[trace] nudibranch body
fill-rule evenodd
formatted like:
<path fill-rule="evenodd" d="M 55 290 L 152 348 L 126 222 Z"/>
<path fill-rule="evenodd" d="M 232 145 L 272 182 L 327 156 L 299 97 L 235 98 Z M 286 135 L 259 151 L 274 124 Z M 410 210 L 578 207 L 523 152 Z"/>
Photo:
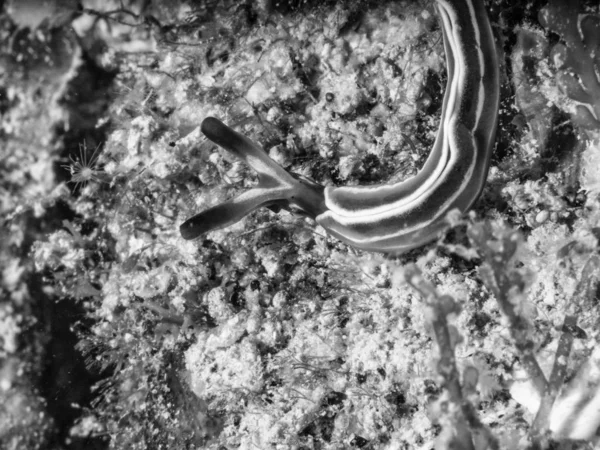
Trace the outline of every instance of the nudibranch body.
<path fill-rule="evenodd" d="M 297 209 L 312 217 L 332 235 L 354 247 L 369 251 L 400 253 L 423 245 L 436 238 L 447 225 L 446 214 L 456 208 L 463 212 L 469 209 L 479 196 L 485 184 L 494 143 L 499 103 L 499 77 L 496 50 L 490 24 L 482 0 L 437 0 L 437 9 L 441 21 L 448 76 L 439 129 L 432 149 L 423 167 L 416 176 L 401 182 L 369 186 L 323 187 L 308 179 L 288 172 L 270 159 L 260 147 L 214 118 L 206 118 L 200 129 L 209 139 L 243 160 L 258 172 L 258 186 L 227 202 L 209 209 L 187 220 L 180 228 L 183 238 L 192 239 L 208 231 L 235 223 L 256 208 L 275 205 Z"/>

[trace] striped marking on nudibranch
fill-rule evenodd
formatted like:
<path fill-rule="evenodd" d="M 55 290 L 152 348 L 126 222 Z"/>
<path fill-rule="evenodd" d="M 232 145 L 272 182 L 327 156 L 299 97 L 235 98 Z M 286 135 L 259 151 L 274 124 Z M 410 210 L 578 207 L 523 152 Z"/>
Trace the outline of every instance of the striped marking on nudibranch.
<path fill-rule="evenodd" d="M 447 225 L 445 217 L 450 210 L 466 211 L 477 199 L 485 183 L 494 142 L 499 102 L 499 74 L 494 39 L 482 0 L 437 0 L 437 9 L 440 17 L 447 63 L 448 78 L 438 133 L 431 152 L 421 171 L 411 178 L 402 182 L 372 186 L 340 187 L 322 187 L 311 181 L 291 174 L 278 167 L 258 146 L 212 117 L 202 123 L 202 130 L 207 137 L 244 160 L 259 173 L 259 186 L 237 198 L 199 214 L 185 222 L 181 228 L 182 235 L 189 239 L 209 230 L 229 225 L 257 207 L 272 205 L 295 207 L 310 215 L 331 234 L 351 245 L 365 250 L 398 253 L 420 246 L 434 239 Z M 242 198 L 251 200 L 240 207 L 236 206 Z"/>
<path fill-rule="evenodd" d="M 446 226 L 445 215 L 453 209 L 467 210 L 480 194 L 486 178 L 492 149 L 497 117 L 499 91 L 496 52 L 490 25 L 481 2 L 472 0 L 438 0 L 438 11 L 441 19 L 448 69 L 448 78 L 440 126 L 433 148 L 422 170 L 414 178 L 391 185 L 325 188 L 325 204 L 327 211 L 316 217 L 317 222 L 337 237 L 354 246 L 368 250 L 400 252 L 419 246 L 433 239 Z"/>

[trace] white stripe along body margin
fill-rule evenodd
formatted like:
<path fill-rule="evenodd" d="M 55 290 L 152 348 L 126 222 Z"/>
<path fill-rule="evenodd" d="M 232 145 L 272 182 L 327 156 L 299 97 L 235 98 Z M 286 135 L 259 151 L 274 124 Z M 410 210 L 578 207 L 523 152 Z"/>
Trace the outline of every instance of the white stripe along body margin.
<path fill-rule="evenodd" d="M 494 143 L 499 103 L 499 80 L 496 50 L 490 24 L 482 0 L 436 0 L 443 34 L 448 76 L 439 129 L 434 145 L 422 169 L 416 176 L 398 183 L 369 186 L 323 187 L 307 179 L 287 172 L 270 159 L 260 147 L 214 118 L 206 118 L 200 128 L 208 138 L 245 161 L 258 172 L 259 182 L 257 187 L 227 202 L 209 209 L 187 220 L 180 228 L 183 238 L 191 239 L 213 229 L 225 227 L 239 220 L 254 209 L 263 206 L 289 207 L 302 211 L 313 218 L 331 234 L 352 246 L 369 251 L 400 253 L 420 246 L 436 238 L 447 225 L 446 214 L 455 207 L 464 212 L 472 206 L 484 187 Z"/>

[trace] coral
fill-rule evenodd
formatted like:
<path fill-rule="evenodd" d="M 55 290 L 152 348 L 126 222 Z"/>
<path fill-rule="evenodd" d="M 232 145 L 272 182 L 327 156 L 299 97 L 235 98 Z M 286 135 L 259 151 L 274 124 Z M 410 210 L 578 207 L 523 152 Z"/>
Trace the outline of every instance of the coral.
<path fill-rule="evenodd" d="M 600 70 L 600 16 L 596 14 L 580 14 L 579 1 L 563 0 L 551 0 L 548 5 L 539 14 L 540 23 L 546 28 L 556 33 L 564 40 L 564 44 L 560 43 L 555 45 L 551 51 L 551 58 L 557 68 L 556 79 L 560 87 L 574 103 L 569 109 L 574 122 L 585 130 L 597 130 L 600 126 L 600 81 L 598 77 Z"/>
<path fill-rule="evenodd" d="M 535 414 L 530 431 L 530 439 L 540 449 L 548 445 L 548 432 L 552 432 L 555 437 L 575 439 L 591 439 L 594 431 L 600 423 L 600 416 L 595 412 L 582 421 L 587 423 L 582 427 L 581 411 L 569 406 L 560 420 L 561 408 L 575 401 L 573 397 L 580 399 L 579 406 L 593 409 L 596 401 L 591 391 L 597 386 L 596 356 L 592 355 L 579 370 L 578 379 L 558 398 L 567 377 L 570 358 L 578 358 L 572 354 L 576 339 L 587 340 L 588 336 L 578 323 L 580 320 L 587 329 L 591 325 L 585 320 L 581 321 L 583 310 L 591 305 L 594 290 L 600 281 L 600 259 L 594 253 L 588 254 L 576 284 L 563 313 L 562 323 L 557 325 L 561 334 L 557 342 L 551 370 L 544 370 L 536 353 L 539 349 L 533 325 L 534 317 L 525 295 L 528 285 L 526 271 L 520 267 L 525 255 L 519 255 L 519 249 L 523 244 L 519 233 L 505 227 L 488 224 L 476 224 L 469 229 L 469 235 L 483 259 L 479 272 L 486 287 L 494 296 L 505 319 L 523 368 L 527 374 L 526 384 L 532 387 L 534 400 L 527 400 L 531 412 Z M 512 388 L 515 396 L 528 395 L 515 393 L 522 383 L 516 382 Z"/>
<path fill-rule="evenodd" d="M 498 449 L 499 445 L 495 436 L 480 420 L 473 405 L 466 397 L 470 393 L 475 392 L 480 372 L 473 366 L 468 366 L 464 369 L 461 380 L 457 367 L 455 351 L 457 345 L 462 339 L 456 327 L 450 323 L 450 318 L 460 313 L 460 306 L 452 296 L 439 294 L 435 286 L 423 278 L 421 271 L 415 266 L 407 266 L 404 273 L 407 282 L 421 293 L 431 321 L 431 326 L 434 332 L 438 348 L 439 356 L 436 369 L 443 380 L 440 386 L 446 391 L 437 406 L 440 410 L 439 422 L 443 424 L 443 432 L 438 438 L 437 445 L 443 448 L 452 448 L 475 449 L 473 435 L 479 435 L 478 445 L 484 448 Z"/>

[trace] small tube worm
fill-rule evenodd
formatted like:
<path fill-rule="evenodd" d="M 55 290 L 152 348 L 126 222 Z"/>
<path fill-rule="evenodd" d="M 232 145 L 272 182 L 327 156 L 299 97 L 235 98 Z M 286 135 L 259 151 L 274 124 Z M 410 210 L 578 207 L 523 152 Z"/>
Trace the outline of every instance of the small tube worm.
<path fill-rule="evenodd" d="M 495 137 L 499 102 L 499 77 L 496 50 L 490 24 L 482 0 L 437 0 L 437 10 L 441 20 L 448 76 L 439 129 L 432 149 L 422 169 L 412 178 L 396 183 L 369 186 L 323 187 L 309 179 L 288 172 L 273 161 L 259 146 L 214 118 L 205 118 L 200 129 L 209 139 L 244 161 L 258 173 L 258 186 L 227 202 L 204 211 L 183 223 L 180 228 L 184 239 L 192 239 L 208 231 L 229 226 L 257 208 L 265 206 L 279 206 L 299 210 L 313 218 L 332 235 L 354 247 L 369 251 L 401 253 L 423 245 L 436 238 L 447 225 L 446 214 L 456 208 L 463 212 L 469 209 L 479 196 L 486 180 Z"/>

